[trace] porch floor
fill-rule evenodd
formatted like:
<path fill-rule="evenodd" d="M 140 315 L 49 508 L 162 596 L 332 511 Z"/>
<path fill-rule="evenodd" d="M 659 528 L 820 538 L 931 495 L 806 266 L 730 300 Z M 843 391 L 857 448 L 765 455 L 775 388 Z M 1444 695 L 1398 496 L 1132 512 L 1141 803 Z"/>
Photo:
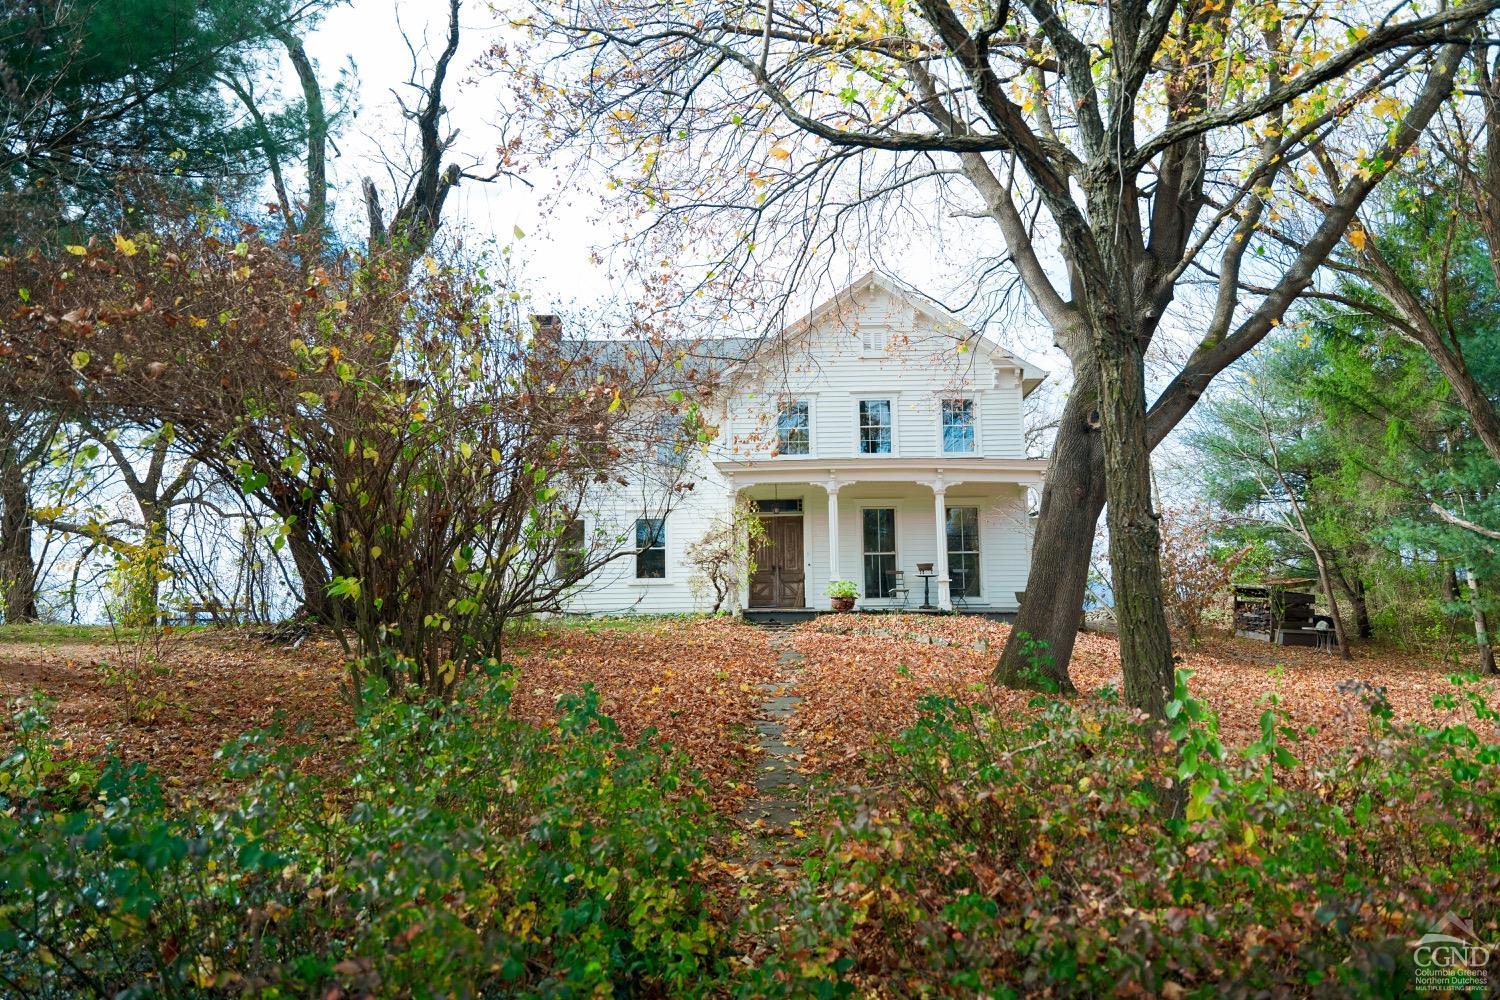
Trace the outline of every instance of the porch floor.
<path fill-rule="evenodd" d="M 950 615 L 965 615 L 981 617 L 989 620 L 1010 623 L 1016 618 L 1017 610 L 981 605 L 964 605 L 949 611 L 937 608 L 923 608 L 919 606 L 884 608 L 858 608 L 848 612 L 835 612 L 830 609 L 800 608 L 747 608 L 742 613 L 742 618 L 750 625 L 772 625 L 789 624 L 811 620 L 821 615 L 838 614 L 858 614 L 875 616 L 897 614 Z"/>

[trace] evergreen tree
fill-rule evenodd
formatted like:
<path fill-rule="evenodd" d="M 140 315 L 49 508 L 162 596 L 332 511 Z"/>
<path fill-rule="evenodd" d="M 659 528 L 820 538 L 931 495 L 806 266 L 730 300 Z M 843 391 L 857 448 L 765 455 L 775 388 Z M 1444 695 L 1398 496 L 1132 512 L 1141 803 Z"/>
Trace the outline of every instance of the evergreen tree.
<path fill-rule="evenodd" d="M 251 111 L 233 87 L 264 76 L 268 57 L 289 33 L 306 29 L 322 1 L 290 5 L 281 0 L 21 0 L 6 6 L 0 18 L 0 219 L 9 242 L 65 228 L 111 227 L 123 194 L 154 186 L 180 198 L 206 186 L 222 193 L 259 184 L 269 153 L 294 146 L 308 125 L 302 103 L 260 99 L 264 107 Z"/>

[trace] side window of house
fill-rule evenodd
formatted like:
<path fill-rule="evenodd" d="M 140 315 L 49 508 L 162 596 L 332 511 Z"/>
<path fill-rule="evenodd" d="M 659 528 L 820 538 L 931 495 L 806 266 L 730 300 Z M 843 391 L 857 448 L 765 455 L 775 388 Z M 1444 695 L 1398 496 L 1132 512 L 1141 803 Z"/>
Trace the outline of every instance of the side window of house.
<path fill-rule="evenodd" d="M 865 327 L 861 332 L 861 339 L 862 353 L 867 356 L 881 353 L 886 350 L 888 341 L 887 332 L 883 327 Z"/>
<path fill-rule="evenodd" d="M 967 398 L 943 399 L 941 405 L 942 437 L 942 452 L 950 454 L 963 454 L 976 452 L 975 410 L 973 400 Z"/>
<path fill-rule="evenodd" d="M 778 413 L 777 422 L 777 453 L 784 455 L 810 455 L 810 414 L 808 401 L 798 400 L 783 405 Z"/>
<path fill-rule="evenodd" d="M 664 579 L 666 575 L 665 522 L 663 518 L 640 518 L 635 521 L 636 579 Z"/>
<path fill-rule="evenodd" d="M 568 521 L 560 533 L 556 553 L 556 576 L 562 580 L 572 580 L 579 576 L 585 563 L 586 552 L 585 541 L 585 521 L 576 518 Z"/>
<path fill-rule="evenodd" d="M 658 421 L 657 430 L 656 456 L 659 464 L 670 467 L 680 467 L 686 464 L 689 448 L 686 431 L 686 423 L 681 416 L 665 413 Z"/>
<path fill-rule="evenodd" d="M 881 399 L 861 400 L 858 405 L 859 427 L 859 453 L 864 454 L 890 454 L 892 450 L 892 433 L 891 404 L 889 400 Z"/>

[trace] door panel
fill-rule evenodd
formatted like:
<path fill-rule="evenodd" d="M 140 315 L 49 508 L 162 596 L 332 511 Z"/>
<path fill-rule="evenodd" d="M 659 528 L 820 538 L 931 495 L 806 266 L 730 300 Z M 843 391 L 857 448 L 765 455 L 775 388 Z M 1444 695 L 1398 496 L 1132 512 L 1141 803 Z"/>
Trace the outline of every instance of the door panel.
<path fill-rule="evenodd" d="M 800 608 L 805 606 L 805 570 L 803 558 L 803 523 L 801 517 L 786 517 L 778 519 L 782 522 L 782 534 L 778 548 L 781 554 L 778 559 L 778 607 Z"/>
<path fill-rule="evenodd" d="M 749 581 L 749 607 L 805 607 L 805 569 L 803 563 L 803 523 L 801 517 L 763 517 L 759 519 L 766 533 L 763 541 L 757 546 L 754 554 L 755 570 Z"/>
<path fill-rule="evenodd" d="M 750 577 L 748 603 L 750 607 L 775 607 L 776 589 L 775 555 L 775 535 L 773 534 L 778 518 L 767 518 L 763 517 L 758 519 L 764 532 L 762 539 L 755 545 L 752 557 L 756 568 Z"/>

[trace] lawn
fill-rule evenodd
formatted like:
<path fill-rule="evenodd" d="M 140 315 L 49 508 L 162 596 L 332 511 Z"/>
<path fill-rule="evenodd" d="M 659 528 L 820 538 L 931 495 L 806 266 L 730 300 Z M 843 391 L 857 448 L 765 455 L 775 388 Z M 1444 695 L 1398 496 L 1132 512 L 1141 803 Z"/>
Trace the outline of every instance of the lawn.
<path fill-rule="evenodd" d="M 844 779 L 860 777 L 872 747 L 915 719 L 918 697 L 933 692 L 1025 713 L 1030 694 L 989 689 L 986 678 L 1009 626 L 968 617 L 844 615 L 820 618 L 777 634 L 724 618 L 644 617 L 557 620 L 520 631 L 504 657 L 520 669 L 513 707 L 526 719 L 546 721 L 559 697 L 590 683 L 629 739 L 652 727 L 686 754 L 710 781 L 720 810 L 735 815 L 749 794 L 756 753 L 753 725 L 771 683 L 802 699 L 787 728 L 803 769 Z M 132 684 L 107 670 L 143 655 L 136 643 L 112 643 L 108 628 L 39 625 L 0 630 L 0 695 L 10 702 L 38 691 L 55 700 L 53 727 L 81 756 L 113 750 L 128 760 L 143 760 L 186 787 L 211 783 L 218 769 L 213 756 L 224 743 L 248 730 L 273 726 L 325 748 L 315 759 L 334 766 L 352 721 L 337 644 L 324 638 L 294 650 L 264 643 L 241 631 L 176 632 L 160 644 L 160 664 Z M 1360 647 L 1354 661 L 1218 635 L 1183 656 L 1194 689 L 1219 711 L 1226 743 L 1242 745 L 1255 737 L 1266 696 L 1276 694 L 1299 725 L 1318 728 L 1309 745 L 1325 749 L 1357 738 L 1363 724 L 1340 683 L 1357 680 L 1384 687 L 1398 718 L 1438 720 L 1430 697 L 1448 687 L 1443 665 L 1394 651 Z M 1071 671 L 1084 693 L 1119 684 L 1118 645 L 1111 635 L 1080 635 Z M 794 677 L 779 669 L 769 641 L 773 634 L 806 658 Z M 126 720 L 129 703 L 152 694 L 160 704 L 147 719 Z"/>
<path fill-rule="evenodd" d="M 156 646 L 111 642 L 94 633 L 12 632 L 0 641 L 0 695 L 24 702 L 36 691 L 48 697 L 53 750 L 40 749 L 32 716 L 1 776 L 29 808 L 0 817 L 0 911 L 26 915 L 23 935 L 0 933 L 0 974 L 41 982 L 59 974 L 46 955 L 60 948 L 117 984 L 148 978 L 164 932 L 155 923 L 103 920 L 114 907 L 169 921 L 212 962 L 168 950 L 174 981 L 224 989 L 250 979 L 369 996 L 377 983 L 401 994 L 482 986 L 493 995 L 582 995 L 640 977 L 642 995 L 840 996 L 1072 994 L 1211 996 L 1246 982 L 1272 993 L 1399 995 L 1411 984 L 1410 940 L 1451 910 L 1491 937 L 1500 927 L 1492 716 L 1432 704 L 1452 684 L 1440 665 L 1382 650 L 1349 660 L 1215 636 L 1182 657 L 1194 690 L 1173 740 L 1111 703 L 1119 672 L 1117 642 L 1105 635 L 1081 635 L 1072 672 L 1082 694 L 1068 702 L 991 689 L 985 681 L 1008 628 L 973 618 L 839 615 L 768 632 L 727 619 L 555 620 L 515 632 L 505 654 L 515 673 L 479 681 L 462 709 L 384 700 L 356 727 L 337 644 L 324 638 L 288 650 L 236 631 L 173 633 Z M 288 758 L 274 739 L 216 753 L 247 730 L 277 729 L 307 752 Z M 144 775 L 76 765 L 111 753 L 160 775 L 165 796 Z M 240 934 L 243 907 L 266 926 L 266 939 Z M 121 959 L 79 943 L 109 936 Z M 38 892 L 58 900 L 52 909 L 29 908 Z"/>

